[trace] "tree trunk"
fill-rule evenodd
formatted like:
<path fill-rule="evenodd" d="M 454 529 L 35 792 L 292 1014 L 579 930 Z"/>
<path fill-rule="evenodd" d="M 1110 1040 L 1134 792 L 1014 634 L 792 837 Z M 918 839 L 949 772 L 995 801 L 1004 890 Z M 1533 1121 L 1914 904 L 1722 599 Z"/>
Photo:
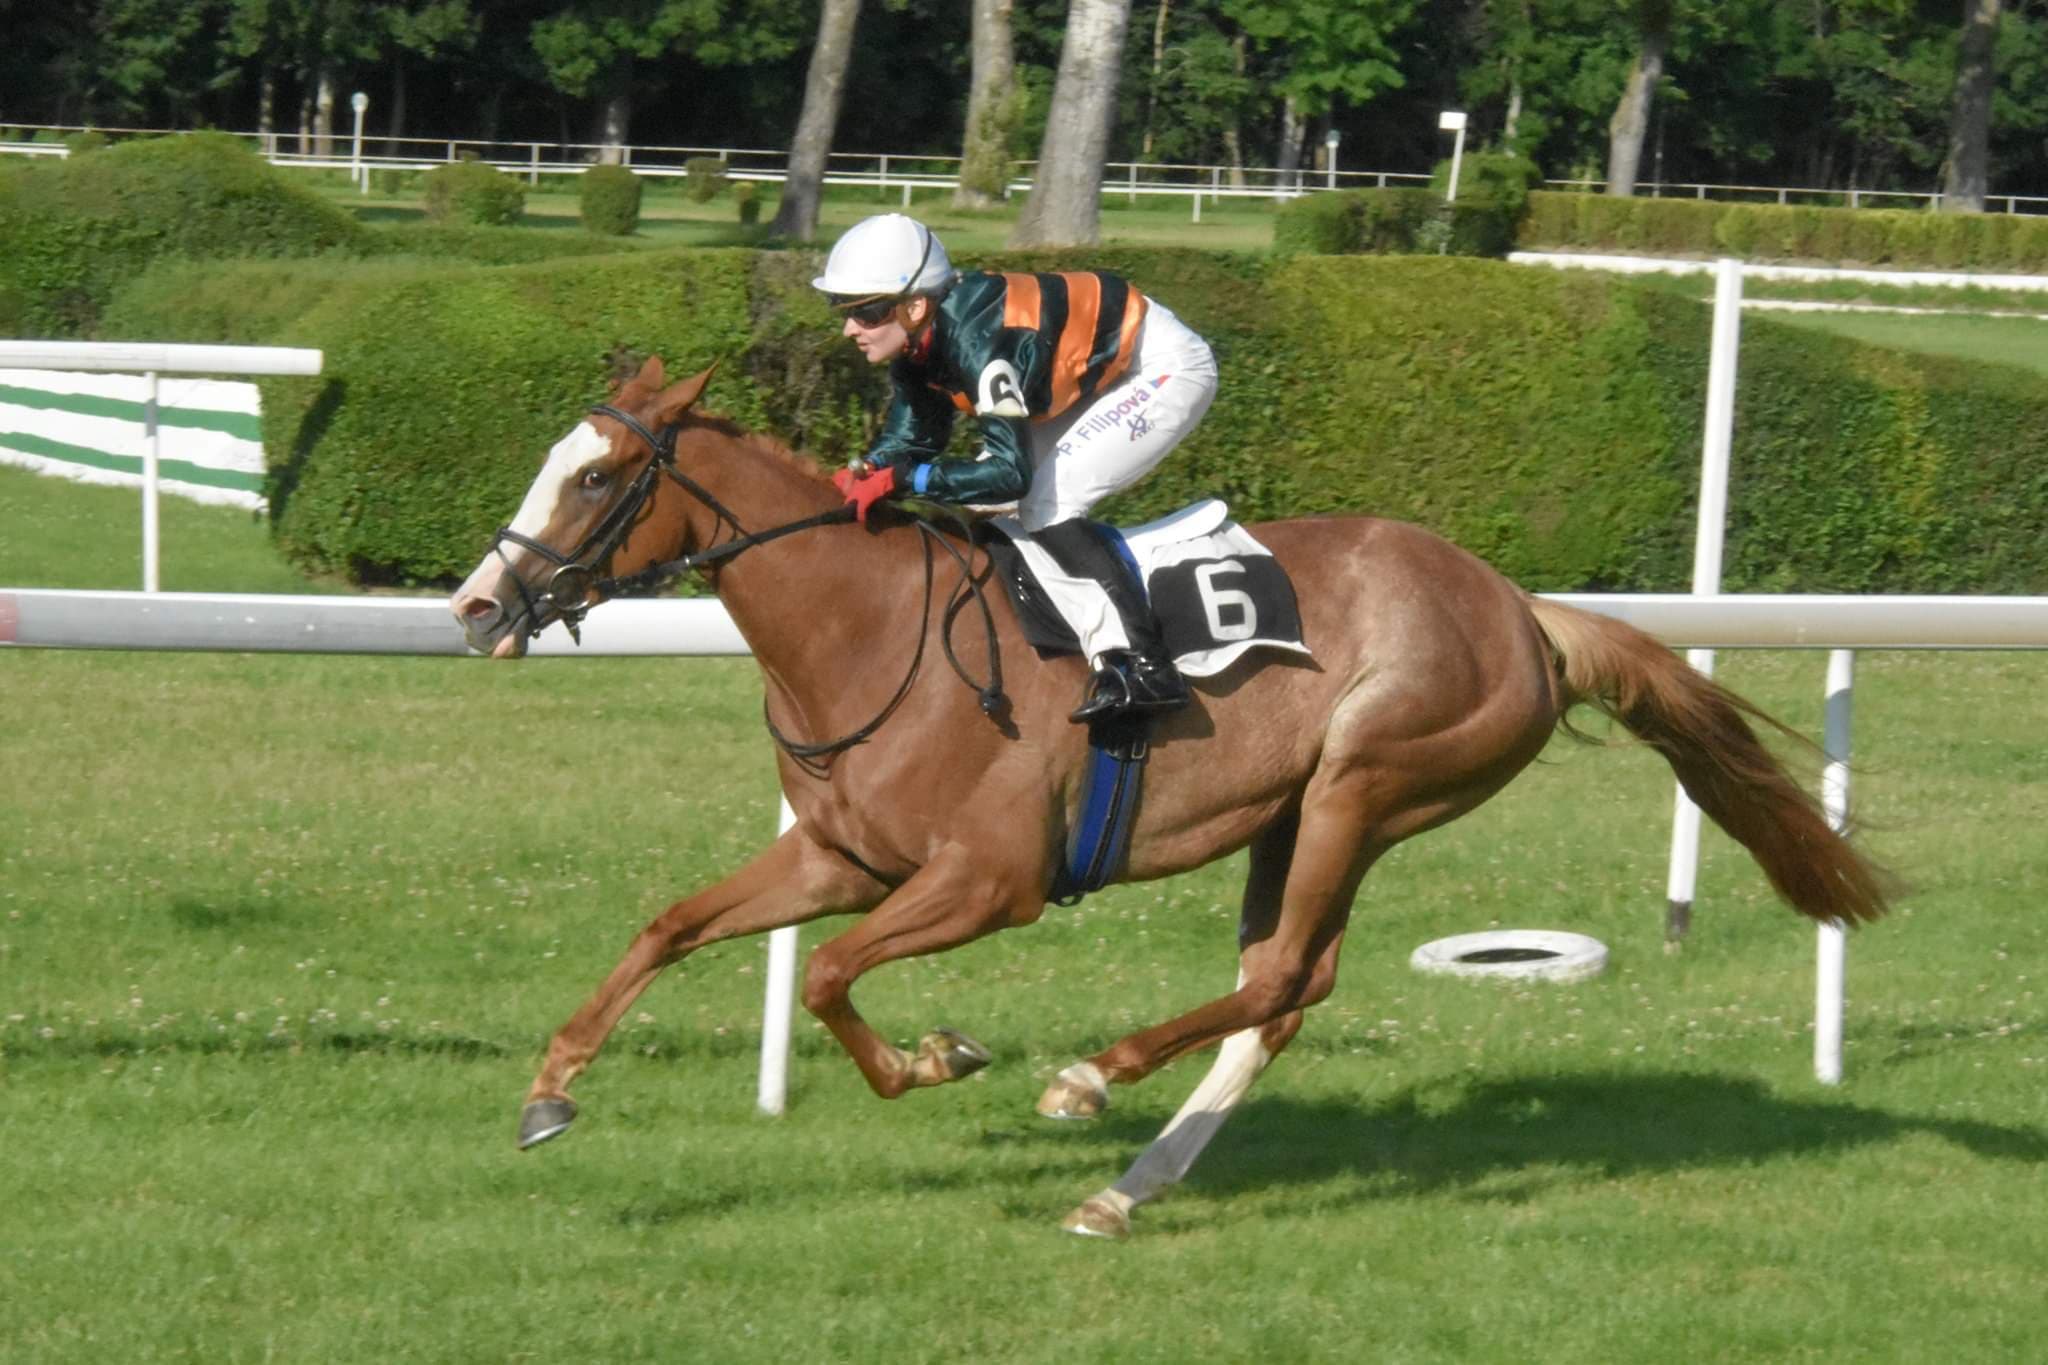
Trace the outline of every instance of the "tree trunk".
<path fill-rule="evenodd" d="M 258 94 L 257 127 L 266 158 L 277 154 L 275 130 L 276 78 L 274 69 L 266 63 L 260 70 Z"/>
<path fill-rule="evenodd" d="M 323 65 L 318 76 L 314 115 L 314 155 L 325 158 L 333 156 L 333 126 L 335 95 L 335 81 L 331 69 Z"/>
<path fill-rule="evenodd" d="M 1641 31 L 1641 44 L 1626 87 L 1610 123 L 1610 144 L 1605 194 L 1617 197 L 1633 197 L 1656 86 L 1661 78 L 1670 36 L 1671 17 L 1668 5 L 1652 2 L 1645 5 Z"/>
<path fill-rule="evenodd" d="M 1950 212 L 1983 212 L 1988 185 L 1988 130 L 1996 78 L 1994 54 L 2002 0 L 1964 0 L 1964 23 L 1958 65 L 1948 151 L 1948 163 L 1941 208 Z"/>
<path fill-rule="evenodd" d="M 1014 51 L 1012 21 L 1014 0 L 973 0 L 971 81 L 960 170 L 953 200 L 954 208 L 989 208 L 1005 200 L 1010 176 L 1010 138 L 1014 117 Z"/>
<path fill-rule="evenodd" d="M 1100 239 L 1100 192 L 1114 112 L 1122 51 L 1130 13 L 1130 0 L 1072 0 L 1040 158 L 1029 197 L 1010 238 L 1011 247 L 1095 245 Z"/>
<path fill-rule="evenodd" d="M 1225 125 L 1222 134 L 1231 187 L 1242 191 L 1246 185 L 1240 129 L 1235 109 L 1230 119 Z M 1233 38 L 1234 71 L 1240 79 L 1245 75 L 1247 42 L 1246 35 L 1240 31 Z"/>
<path fill-rule="evenodd" d="M 600 164 L 615 165 L 623 162 L 625 146 L 629 138 L 633 99 L 633 56 L 621 50 L 615 57 L 598 107 L 591 140 L 599 146 L 595 159 Z"/>
<path fill-rule="evenodd" d="M 1299 163 L 1304 133 L 1304 121 L 1299 114 L 1293 96 L 1289 95 L 1283 101 L 1276 158 L 1277 178 L 1274 187 L 1276 197 L 1299 188 Z"/>
<path fill-rule="evenodd" d="M 1141 160 L 1149 162 L 1153 156 L 1157 102 L 1162 77 L 1166 35 L 1172 0 L 1158 0 L 1155 24 L 1145 118 L 1141 147 Z"/>
<path fill-rule="evenodd" d="M 824 0 L 817 43 L 809 64 L 804 100 L 789 159 L 781 198 L 770 235 L 808 242 L 815 237 L 823 178 L 843 97 L 860 0 Z"/>
<path fill-rule="evenodd" d="M 403 51 L 394 51 L 391 58 L 392 66 L 392 89 L 390 109 L 387 119 L 386 136 L 394 140 L 403 137 L 406 114 L 407 92 L 406 66 Z M 395 146 L 389 146 L 390 153 L 402 156 L 402 151 Z"/>

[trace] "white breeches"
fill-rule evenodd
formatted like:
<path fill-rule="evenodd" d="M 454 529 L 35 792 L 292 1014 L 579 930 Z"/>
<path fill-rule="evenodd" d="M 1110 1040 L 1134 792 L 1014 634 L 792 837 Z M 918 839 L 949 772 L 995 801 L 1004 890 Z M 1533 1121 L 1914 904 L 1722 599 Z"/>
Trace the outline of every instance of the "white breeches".
<path fill-rule="evenodd" d="M 1215 395 L 1219 376 L 1209 345 L 1156 300 L 1150 300 L 1129 369 L 1117 383 L 1088 403 L 1078 405 L 1053 420 L 1030 425 L 1034 474 L 1019 504 L 1017 518 L 1028 532 L 1087 514 L 1096 503 L 1140 480 L 1200 423 Z"/>

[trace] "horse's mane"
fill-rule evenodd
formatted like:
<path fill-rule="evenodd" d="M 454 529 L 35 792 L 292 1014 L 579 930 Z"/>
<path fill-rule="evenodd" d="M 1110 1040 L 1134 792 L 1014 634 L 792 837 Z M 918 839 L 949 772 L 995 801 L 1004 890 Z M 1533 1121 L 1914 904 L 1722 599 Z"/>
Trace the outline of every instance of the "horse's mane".
<path fill-rule="evenodd" d="M 749 430 L 726 416 L 693 410 L 683 415 L 681 425 L 686 428 L 707 429 L 742 444 L 757 453 L 777 461 L 794 471 L 802 473 L 819 482 L 826 482 L 827 476 L 815 458 L 798 452 L 771 436 Z"/>
<path fill-rule="evenodd" d="M 692 409 L 682 417 L 682 427 L 708 430 L 733 440 L 755 453 L 819 483 L 828 483 L 829 477 L 816 458 L 795 450 L 771 436 L 753 431 L 722 415 Z M 884 501 L 869 514 L 881 525 L 908 524 L 919 517 Z M 971 538 L 966 527 L 949 517 L 935 518 L 921 518 L 948 538 L 963 542 Z"/>

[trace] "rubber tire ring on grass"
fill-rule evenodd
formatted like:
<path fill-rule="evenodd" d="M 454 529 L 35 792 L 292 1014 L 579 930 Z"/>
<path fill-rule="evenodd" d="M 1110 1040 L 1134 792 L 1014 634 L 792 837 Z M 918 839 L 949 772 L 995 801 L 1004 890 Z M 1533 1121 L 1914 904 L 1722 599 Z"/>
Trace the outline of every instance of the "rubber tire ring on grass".
<path fill-rule="evenodd" d="M 1422 945 L 1411 954 L 1410 967 L 1427 973 L 1512 980 L 1579 981 L 1601 974 L 1607 965 L 1608 951 L 1604 943 L 1585 935 L 1560 931 L 1532 930 L 1497 930 L 1451 936 Z"/>

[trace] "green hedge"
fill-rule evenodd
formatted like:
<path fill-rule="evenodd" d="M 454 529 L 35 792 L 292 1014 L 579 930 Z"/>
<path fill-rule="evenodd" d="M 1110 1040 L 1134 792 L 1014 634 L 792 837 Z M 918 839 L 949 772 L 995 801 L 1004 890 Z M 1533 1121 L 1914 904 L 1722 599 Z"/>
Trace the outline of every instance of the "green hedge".
<path fill-rule="evenodd" d="M 423 175 L 423 209 L 429 222 L 442 225 L 508 226 L 519 222 L 523 213 L 525 188 L 517 179 L 479 161 L 462 160 L 440 165 Z"/>
<path fill-rule="evenodd" d="M 219 133 L 127 141 L 81 157 L 0 166 L 0 334 L 32 338 L 91 335 L 112 292 L 157 258 L 301 257 L 335 249 L 358 250 L 367 235 L 348 213 L 282 177 L 240 142 Z"/>
<path fill-rule="evenodd" d="M 1710 319 L 1707 308 L 1684 297 L 1585 272 L 1535 272 L 1477 262 L 1323 259 L 1296 261 L 1274 280 L 1289 356 L 1301 370 L 1289 416 L 1297 441 L 1288 461 L 1304 512 L 1363 506 L 1435 527 L 1534 589 L 1684 590 L 1689 583 Z M 1730 591 L 2039 593 L 2048 587 L 2048 428 L 2038 420 L 2048 383 L 2027 372 L 1862 346 L 1822 333 L 1749 319 L 1744 328 L 1724 576 Z"/>
<path fill-rule="evenodd" d="M 1754 260 L 1794 260 L 1924 269 L 2048 272 L 2048 215 L 1947 214 L 1918 210 L 1858 209 L 1540 192 L 1533 193 L 1517 238 L 1520 245 L 1531 249 L 1564 248 L 1689 255 L 1730 254 Z"/>
<path fill-rule="evenodd" d="M 1523 208 L 1514 198 L 1461 194 L 1456 203 L 1445 203 L 1443 189 L 1375 189 L 1310 194 L 1284 204 L 1275 217 L 1274 240 L 1277 255 L 1397 254 L 1502 256 L 1514 246 Z"/>
<path fill-rule="evenodd" d="M 643 181 L 630 170 L 620 165 L 600 165 L 592 167 L 580 177 L 578 188 L 580 218 L 587 231 L 598 235 L 625 236 L 637 231 L 642 202 Z"/>
<path fill-rule="evenodd" d="M 1697 301 L 1587 272 L 1537 272 L 1476 260 L 1305 256 L 1282 262 L 1194 251 L 1107 249 L 1085 254 L 1010 253 L 970 264 L 1012 270 L 1097 267 L 1122 271 L 1206 334 L 1217 350 L 1224 383 L 1208 421 L 1158 472 L 1101 510 L 1133 522 L 1214 492 L 1248 519 L 1360 509 L 1422 522 L 1484 555 L 1531 589 L 1682 590 L 1688 583 L 1710 317 Z M 467 570 L 519 500 L 543 453 L 601 393 L 614 366 L 656 351 L 676 373 L 724 359 L 706 404 L 834 462 L 860 447 L 884 396 L 881 372 L 862 364 L 806 283 L 818 264 L 812 253 L 684 250 L 399 275 L 364 267 L 331 285 L 269 340 L 324 348 L 323 377 L 268 382 L 265 399 L 279 538 L 294 559 L 373 582 L 444 581 Z M 1746 324 L 1726 579 L 1729 590 L 2041 592 L 2048 589 L 2048 428 L 2038 421 L 2048 384 L 2026 373 L 1893 353 L 1755 319 Z"/>
<path fill-rule="evenodd" d="M 861 412 L 879 397 L 878 381 L 841 350 L 828 312 L 789 267 L 794 259 L 734 251 L 667 251 L 557 261 L 542 265 L 426 271 L 401 278 L 366 272 L 340 282 L 271 340 L 323 348 L 327 362 L 320 378 L 266 382 L 264 404 L 276 532 L 288 556 L 309 567 L 343 571 L 366 583 L 435 581 L 465 574 L 482 552 L 489 532 L 510 517 L 545 452 L 605 390 L 606 378 L 646 353 L 659 353 L 678 376 L 721 360 L 711 405 L 758 429 L 795 431 L 815 448 L 845 450 L 858 443 Z M 772 297 L 777 306 L 757 316 L 756 305 Z"/>

